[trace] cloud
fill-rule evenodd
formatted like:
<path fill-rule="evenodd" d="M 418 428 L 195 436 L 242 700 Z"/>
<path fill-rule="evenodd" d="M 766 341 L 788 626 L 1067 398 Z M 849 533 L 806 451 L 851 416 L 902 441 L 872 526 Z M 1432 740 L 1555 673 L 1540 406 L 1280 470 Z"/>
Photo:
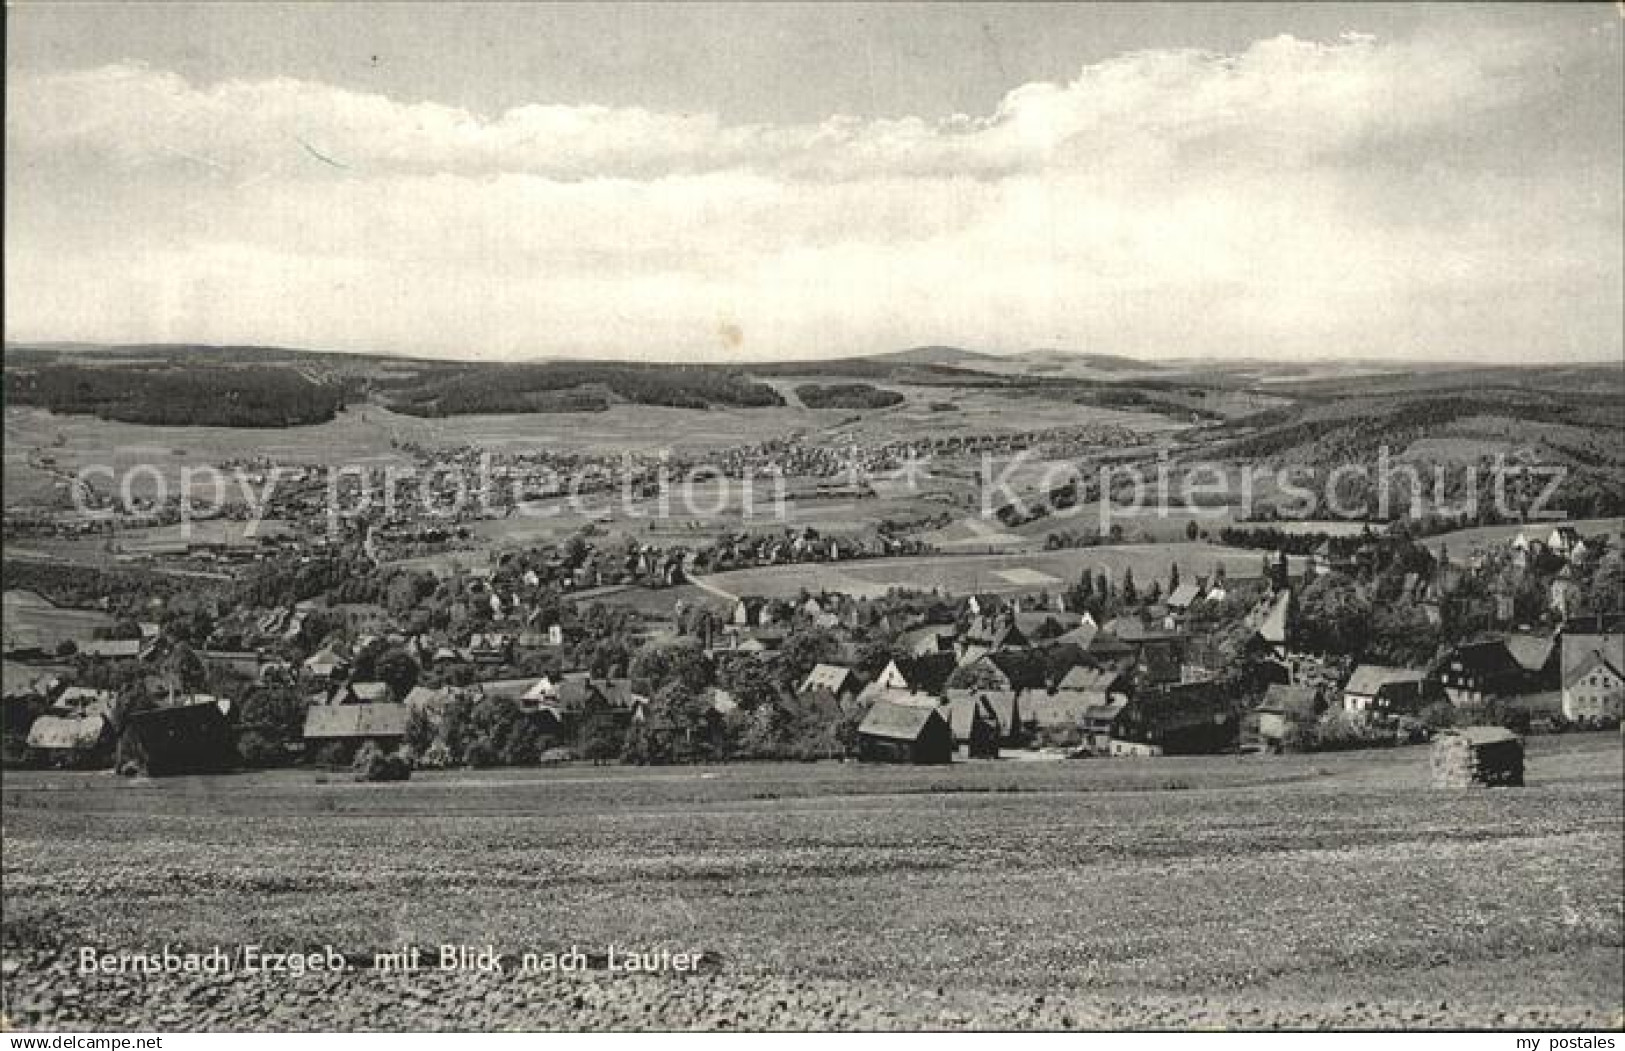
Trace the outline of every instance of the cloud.
<path fill-rule="evenodd" d="M 835 115 L 807 125 L 725 125 L 713 115 L 534 103 L 491 116 L 287 79 L 200 84 L 136 65 L 14 75 L 6 129 L 12 221 L 6 239 L 9 337 L 279 342 L 462 355 L 825 355 L 944 341 L 1007 349 L 1044 344 L 1142 354 L 1470 354 L 1520 359 L 1618 353 L 1621 327 L 1619 139 L 1583 121 L 1549 119 L 1617 70 L 1618 33 L 1587 43 L 1491 33 L 1390 43 L 1354 33 L 1329 44 L 1277 37 L 1234 53 L 1139 51 L 1085 67 L 1070 82 L 1020 85 L 978 117 L 863 119 Z"/>

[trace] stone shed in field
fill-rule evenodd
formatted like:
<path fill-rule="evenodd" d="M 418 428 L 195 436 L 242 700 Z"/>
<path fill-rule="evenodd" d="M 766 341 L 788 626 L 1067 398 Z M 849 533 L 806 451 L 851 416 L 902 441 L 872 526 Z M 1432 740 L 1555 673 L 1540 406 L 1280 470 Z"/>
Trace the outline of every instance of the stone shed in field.
<path fill-rule="evenodd" d="M 1470 727 L 1442 733 L 1434 743 L 1431 758 L 1432 785 L 1436 788 L 1464 788 L 1478 786 L 1503 787 L 1523 786 L 1524 782 L 1524 748 L 1522 739 L 1510 730 L 1497 727 Z"/>

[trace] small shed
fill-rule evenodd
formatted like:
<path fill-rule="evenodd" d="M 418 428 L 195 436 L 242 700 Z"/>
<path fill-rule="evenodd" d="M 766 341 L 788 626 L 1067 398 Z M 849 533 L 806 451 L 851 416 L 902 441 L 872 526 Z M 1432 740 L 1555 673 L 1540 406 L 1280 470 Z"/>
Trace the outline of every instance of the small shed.
<path fill-rule="evenodd" d="M 1521 787 L 1524 783 L 1524 748 L 1522 739 L 1510 730 L 1498 727 L 1470 727 L 1442 733 L 1434 743 L 1431 758 L 1432 785 L 1436 788 L 1499 787 Z"/>
<path fill-rule="evenodd" d="M 951 762 L 954 745 L 953 734 L 947 720 L 936 707 L 882 700 L 875 703 L 860 725 L 858 731 L 858 750 L 861 761 L 922 764 L 946 764 Z"/>

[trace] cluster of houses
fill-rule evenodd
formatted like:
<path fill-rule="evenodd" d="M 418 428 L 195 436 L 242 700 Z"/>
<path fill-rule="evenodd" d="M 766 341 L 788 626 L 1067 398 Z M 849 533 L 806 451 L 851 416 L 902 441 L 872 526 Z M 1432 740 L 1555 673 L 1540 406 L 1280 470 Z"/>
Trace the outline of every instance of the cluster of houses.
<path fill-rule="evenodd" d="M 1335 710 L 1346 724 L 1384 729 L 1444 711 L 1455 724 L 1517 721 L 1521 727 L 1617 726 L 1625 706 L 1625 632 L 1618 620 L 1559 614 L 1550 630 L 1484 630 L 1453 643 L 1421 667 L 1360 663 L 1304 649 L 1295 630 L 1303 583 L 1288 580 L 1284 561 L 1261 580 L 1201 579 L 1174 584 L 1165 597 L 1103 620 L 1047 594 L 982 594 L 909 603 L 839 594 L 804 595 L 796 601 L 740 598 L 730 608 L 686 621 L 679 606 L 677 632 L 695 636 L 714 661 L 773 660 L 794 632 L 820 628 L 842 642 L 844 656 L 817 665 L 788 693 L 806 709 L 856 721 L 856 754 L 870 761 L 941 762 L 1037 745 L 1081 755 L 1142 756 L 1212 753 L 1243 747 L 1286 750 Z M 549 745 L 578 746 L 595 726 L 671 733 L 668 715 L 628 678 L 574 672 L 511 678 L 523 668 L 514 658 L 528 650 L 552 651 L 555 667 L 570 667 L 571 622 L 551 591 L 554 573 L 581 561 L 579 548 L 570 556 L 504 565 L 488 576 L 465 579 L 462 600 L 484 604 L 480 620 L 456 637 L 388 633 L 344 643 L 331 637 L 296 665 L 266 654 L 301 637 L 314 607 L 307 603 L 252 613 L 202 659 L 229 665 L 246 680 L 265 681 L 274 672 L 300 687 L 308 703 L 303 743 L 399 746 L 418 712 L 433 723 L 456 697 L 509 697 Z M 28 745 L 43 754 L 67 754 L 105 740 L 112 695 L 57 684 L 48 690 L 49 718 L 37 720 Z M 381 647 L 402 650 L 423 670 L 469 665 L 473 676 L 431 675 L 429 681 L 467 684 L 394 690 L 379 671 L 358 675 L 362 656 Z M 1537 541 L 1520 535 L 1509 546 L 1556 576 L 1594 556 L 1593 543 L 1563 528 Z M 1222 670 L 1198 627 L 1203 611 L 1245 609 L 1243 656 Z M 108 661 L 157 661 L 167 645 L 156 625 L 142 625 L 141 638 L 95 641 L 86 654 Z M 620 557 L 635 574 L 682 571 L 676 551 L 631 544 Z M 1466 569 L 1445 563 L 1429 574 L 1407 574 L 1401 586 L 1409 598 L 1450 593 L 1439 581 Z M 1362 543 L 1331 548 L 1311 563 L 1309 580 L 1362 559 Z M 703 706 L 719 722 L 739 710 L 738 700 L 715 685 L 704 693 Z M 857 659 L 858 639 L 888 642 L 892 657 L 878 669 Z M 187 697 L 175 707 L 230 709 L 209 699 Z M 240 636 L 255 644 L 228 647 Z"/>
<path fill-rule="evenodd" d="M 1235 743 L 1240 720 L 1217 682 L 1187 660 L 1191 638 L 1178 623 L 1126 614 L 1100 624 L 1090 615 L 986 595 L 969 597 L 959 624 L 919 626 L 899 634 L 898 645 L 904 652 L 854 695 L 856 705 L 867 714 L 859 727 L 860 755 L 872 758 L 928 755 L 943 762 L 942 731 L 922 710 L 940 717 L 951 749 L 973 758 L 996 756 L 1000 749 L 1042 743 L 1066 747 L 1076 754 L 1153 756 L 1221 751 Z"/>

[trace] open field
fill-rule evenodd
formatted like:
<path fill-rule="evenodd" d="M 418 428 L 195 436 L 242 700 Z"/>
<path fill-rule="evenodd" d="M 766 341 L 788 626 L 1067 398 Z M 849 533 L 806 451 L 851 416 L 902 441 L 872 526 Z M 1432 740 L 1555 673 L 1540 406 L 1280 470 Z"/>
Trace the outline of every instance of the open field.
<path fill-rule="evenodd" d="M 1622 752 L 1618 733 L 1531 739 L 1529 789 L 1447 793 L 1425 788 L 1426 749 L 1297 757 L 968 763 L 941 770 L 829 764 L 649 769 L 589 768 L 424 775 L 404 785 L 361 785 L 307 771 L 127 784 L 105 774 L 8 774 L 4 784 L 6 1017 L 27 1028 L 503 1028 L 1487 1027 L 1597 1029 L 1621 1024 Z M 132 950 L 257 944 L 269 950 L 338 948 L 354 962 L 341 974 L 128 977 L 71 975 L 73 949 Z M 514 974 L 517 954 L 613 945 L 708 953 L 698 975 Z M 376 973 L 370 954 L 407 945 L 490 944 L 511 957 L 509 974 Z"/>
<path fill-rule="evenodd" d="M 905 395 L 904 403 L 880 410 L 817 410 L 817 415 L 824 418 L 824 432 L 832 442 L 847 441 L 877 442 L 927 440 L 954 434 L 995 434 L 1091 425 L 1120 427 L 1149 436 L 1170 435 L 1186 428 L 1189 422 L 1152 412 L 1139 412 L 1081 404 L 1040 391 L 1022 392 L 972 387 L 924 386 L 880 381 L 876 385 Z M 841 383 L 841 376 L 797 376 L 790 388 L 805 383 Z M 937 404 L 952 404 L 955 409 L 944 411 L 932 408 Z M 798 407 L 794 413 L 810 413 L 814 411 Z"/>
<path fill-rule="evenodd" d="M 798 432 L 833 445 L 919 440 L 951 433 L 1000 433 L 1091 424 L 1120 426 L 1139 433 L 1162 435 L 1184 425 L 1152 413 L 1118 411 L 982 390 L 919 388 L 909 390 L 910 401 L 891 409 L 865 411 L 803 408 L 695 410 L 615 403 L 605 412 L 498 414 L 424 418 L 400 414 L 370 403 L 351 406 L 329 423 L 283 428 L 156 426 L 109 421 L 90 416 L 57 415 L 35 407 L 7 406 L 4 411 L 6 505 L 51 505 L 57 484 L 88 466 L 110 466 L 120 479 L 136 465 L 151 465 L 171 494 L 178 489 L 181 468 L 263 456 L 285 464 L 407 465 L 410 461 L 393 443 L 415 443 L 430 447 L 477 446 L 501 455 L 550 451 L 616 452 L 698 451 L 777 438 Z M 132 492 L 145 497 L 158 487 L 151 473 L 132 475 Z M 931 412 L 930 400 L 951 399 L 960 408 L 952 413 Z"/>
<path fill-rule="evenodd" d="M 1606 533 L 1617 539 L 1625 532 L 1625 519 L 1613 518 L 1564 520 L 1495 526 L 1486 526 L 1456 531 L 1428 538 L 1426 544 L 1436 550 L 1441 546 L 1447 546 L 1453 557 L 1459 557 L 1478 547 L 1509 542 L 1521 532 L 1530 538 L 1544 541 L 1555 527 L 1572 526 L 1583 536 Z"/>
<path fill-rule="evenodd" d="M 704 448 L 783 435 L 798 427 L 837 421 L 841 414 L 758 410 L 698 411 L 616 404 L 608 412 L 474 416 L 428 419 L 397 414 L 375 405 L 359 405 L 343 411 L 330 423 L 285 428 L 163 427 L 107 421 L 88 416 L 55 415 L 37 408 L 9 406 L 4 410 L 6 504 L 47 502 L 56 479 L 91 465 L 108 465 L 121 474 L 138 464 L 152 464 L 174 493 L 182 467 L 264 456 L 285 464 L 408 465 L 411 459 L 391 445 L 395 441 L 445 447 L 476 445 L 498 452 L 554 450 L 650 450 L 668 446 Z M 152 478 L 136 475 L 134 492 L 146 496 L 156 486 Z M 41 455 L 51 458 L 55 470 L 38 466 Z"/>
<path fill-rule="evenodd" d="M 1117 582 L 1130 567 L 1143 587 L 1155 580 L 1167 581 L 1171 564 L 1177 563 L 1183 575 L 1210 574 L 1221 564 L 1232 578 L 1260 576 L 1260 553 L 1206 543 L 1171 542 L 1159 544 L 1133 544 L 1011 554 L 963 554 L 758 567 L 710 575 L 700 581 L 707 589 L 733 596 L 793 597 L 804 589 L 810 592 L 826 591 L 875 596 L 895 588 L 936 589 L 955 594 L 1057 590 L 1074 584 L 1083 570 L 1106 571 Z M 1301 560 L 1294 560 L 1294 572 L 1301 568 Z"/>
<path fill-rule="evenodd" d="M 59 607 L 33 591 L 9 589 L 4 591 L 0 613 L 6 637 L 21 646 L 37 646 L 50 651 L 60 642 L 68 640 L 80 643 L 90 640 L 97 629 L 111 627 L 113 619 L 100 611 Z"/>
<path fill-rule="evenodd" d="M 289 523 L 276 519 L 264 519 L 254 523 L 225 519 L 212 519 L 185 524 L 120 528 L 116 534 L 84 537 L 32 537 L 6 547 L 7 557 L 74 563 L 78 565 L 114 565 L 124 559 L 154 556 L 178 545 L 192 544 L 216 544 L 232 546 L 253 546 L 261 538 L 274 538 L 288 535 L 291 531 Z"/>

